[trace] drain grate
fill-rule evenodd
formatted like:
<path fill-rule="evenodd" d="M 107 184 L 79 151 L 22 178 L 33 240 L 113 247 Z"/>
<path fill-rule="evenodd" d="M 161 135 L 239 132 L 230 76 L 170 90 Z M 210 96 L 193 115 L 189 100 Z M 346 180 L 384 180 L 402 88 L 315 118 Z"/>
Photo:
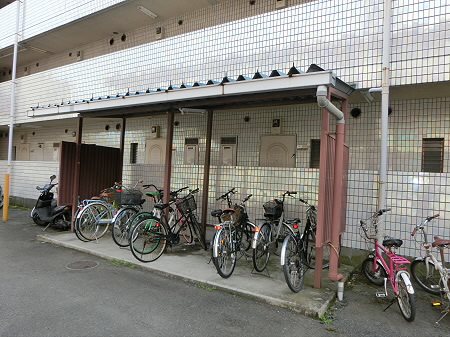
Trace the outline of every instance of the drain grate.
<path fill-rule="evenodd" d="M 72 270 L 81 270 L 92 269 L 98 266 L 99 264 L 99 263 L 94 261 L 82 260 L 84 261 L 79 261 L 73 262 L 67 265 L 66 266 L 67 269 Z"/>

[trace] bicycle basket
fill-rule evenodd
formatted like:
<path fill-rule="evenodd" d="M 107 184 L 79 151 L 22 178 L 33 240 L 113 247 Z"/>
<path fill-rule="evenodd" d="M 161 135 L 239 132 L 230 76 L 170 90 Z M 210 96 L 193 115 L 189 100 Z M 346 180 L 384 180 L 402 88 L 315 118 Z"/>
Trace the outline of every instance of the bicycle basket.
<path fill-rule="evenodd" d="M 176 205 L 178 210 L 182 213 L 187 213 L 195 211 L 197 208 L 197 207 L 194 196 L 193 195 L 189 195 L 185 197 L 176 201 Z"/>
<path fill-rule="evenodd" d="M 279 219 L 281 217 L 283 209 L 283 205 L 281 201 L 276 199 L 274 199 L 263 204 L 264 212 L 264 217 L 273 220 Z"/>
<path fill-rule="evenodd" d="M 360 235 L 363 239 L 367 240 L 373 240 L 377 238 L 378 228 L 378 224 L 371 221 L 369 222 L 364 221 L 360 221 Z"/>
<path fill-rule="evenodd" d="M 135 190 L 129 189 L 131 190 L 124 190 L 120 193 L 118 193 L 119 197 L 117 201 L 122 205 L 137 205 L 141 204 L 142 197 L 143 195 L 141 191 L 139 190 Z"/>

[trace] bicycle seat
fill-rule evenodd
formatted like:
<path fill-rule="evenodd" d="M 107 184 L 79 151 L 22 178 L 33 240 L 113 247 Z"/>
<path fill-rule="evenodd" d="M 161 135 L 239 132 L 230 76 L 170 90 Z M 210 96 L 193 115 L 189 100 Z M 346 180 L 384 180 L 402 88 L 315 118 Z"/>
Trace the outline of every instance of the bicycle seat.
<path fill-rule="evenodd" d="M 449 245 L 450 245 L 450 240 L 446 240 L 441 238 L 437 236 L 434 236 L 434 240 L 435 240 L 432 244 L 433 247 L 443 247 Z"/>
<path fill-rule="evenodd" d="M 216 210 L 211 211 L 211 216 L 214 217 L 220 217 L 223 213 L 224 212 L 220 209 L 216 209 Z"/>
<path fill-rule="evenodd" d="M 388 237 L 384 239 L 382 245 L 383 243 L 383 246 L 391 248 L 391 247 L 395 247 L 398 248 L 402 246 L 403 242 L 402 240 Z"/>

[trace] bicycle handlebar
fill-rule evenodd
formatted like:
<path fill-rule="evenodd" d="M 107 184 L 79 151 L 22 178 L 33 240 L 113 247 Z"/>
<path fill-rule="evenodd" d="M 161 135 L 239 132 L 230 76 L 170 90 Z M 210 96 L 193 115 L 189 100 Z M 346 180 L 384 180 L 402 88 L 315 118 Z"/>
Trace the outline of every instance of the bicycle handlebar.
<path fill-rule="evenodd" d="M 294 191 L 286 191 L 283 195 L 283 196 L 287 195 L 290 196 L 295 195 L 298 193 Z"/>
<path fill-rule="evenodd" d="M 435 215 L 424 218 L 426 219 L 420 224 L 415 226 L 411 234 L 412 237 L 414 237 L 417 232 L 418 229 L 424 229 L 424 225 L 428 222 L 440 216 L 440 214 L 435 214 Z"/>
<path fill-rule="evenodd" d="M 218 200 L 225 200 L 229 194 L 233 194 L 235 193 L 235 189 L 236 189 L 234 186 L 233 188 L 224 194 L 217 198 L 215 199 Z"/>
<path fill-rule="evenodd" d="M 440 214 L 436 214 L 432 216 L 426 218 L 427 221 L 430 221 L 440 216 Z"/>
<path fill-rule="evenodd" d="M 242 203 L 244 203 L 249 200 L 252 196 L 252 194 L 250 194 L 245 198 L 243 199 Z"/>
<path fill-rule="evenodd" d="M 144 189 L 151 188 L 149 187 L 154 187 L 154 189 L 160 192 L 161 191 L 163 190 L 161 189 L 159 189 L 156 185 L 152 184 L 145 184 L 147 185 L 142 185 Z"/>
<path fill-rule="evenodd" d="M 380 210 L 376 212 L 376 216 L 380 216 L 385 213 L 391 211 L 391 208 L 387 208 L 385 209 L 380 209 Z"/>
<path fill-rule="evenodd" d="M 199 188 L 197 188 L 195 189 L 190 191 L 190 194 L 194 194 L 199 192 Z"/>
<path fill-rule="evenodd" d="M 189 188 L 189 186 L 184 186 L 186 187 L 183 187 L 175 191 L 170 192 L 171 197 L 172 196 L 176 196 L 175 197 L 181 192 Z"/>

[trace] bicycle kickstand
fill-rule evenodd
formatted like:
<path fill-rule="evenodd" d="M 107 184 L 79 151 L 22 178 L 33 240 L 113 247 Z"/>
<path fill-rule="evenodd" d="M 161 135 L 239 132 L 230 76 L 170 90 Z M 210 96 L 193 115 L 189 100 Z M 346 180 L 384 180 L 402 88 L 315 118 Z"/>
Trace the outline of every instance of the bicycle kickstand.
<path fill-rule="evenodd" d="M 439 322 L 445 317 L 446 317 L 450 310 L 449 308 L 441 312 L 442 314 L 440 318 L 434 323 L 437 325 L 439 325 Z"/>
<path fill-rule="evenodd" d="M 389 304 L 383 311 L 384 312 L 388 309 L 394 304 L 397 299 L 397 297 L 394 297 Z"/>

